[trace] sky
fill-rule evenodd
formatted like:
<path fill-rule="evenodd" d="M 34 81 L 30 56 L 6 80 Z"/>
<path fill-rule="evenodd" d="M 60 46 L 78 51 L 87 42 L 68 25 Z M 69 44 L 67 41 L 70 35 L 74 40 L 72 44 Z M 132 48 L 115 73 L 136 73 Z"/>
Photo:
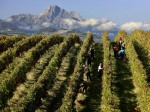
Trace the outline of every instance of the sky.
<path fill-rule="evenodd" d="M 49 5 L 56 5 L 68 11 L 68 12 L 73 11 L 75 11 L 79 13 L 82 17 L 86 19 L 93 18 L 98 19 L 102 18 L 106 18 L 111 21 L 120 25 L 131 22 L 136 22 L 136 23 L 140 22 L 145 23 L 150 23 L 150 0 L 0 0 L 0 19 L 5 19 L 11 16 L 11 15 L 20 14 L 31 14 L 36 15 L 40 13 L 46 9 Z"/>

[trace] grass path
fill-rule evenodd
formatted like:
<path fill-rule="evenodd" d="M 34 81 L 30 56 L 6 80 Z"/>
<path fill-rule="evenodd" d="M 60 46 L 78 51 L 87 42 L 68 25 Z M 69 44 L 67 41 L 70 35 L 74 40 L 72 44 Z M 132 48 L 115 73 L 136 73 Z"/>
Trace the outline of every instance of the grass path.
<path fill-rule="evenodd" d="M 147 80 L 150 85 L 150 57 L 148 57 L 148 53 L 146 52 L 142 46 L 139 46 L 141 45 L 137 42 L 134 43 L 134 44 L 136 52 L 137 52 L 138 56 L 138 57 L 141 61 L 143 63 L 144 67 L 146 70 L 146 74 L 148 75 L 148 79 Z"/>
<path fill-rule="evenodd" d="M 115 90 L 119 98 L 120 102 L 120 108 L 121 112 L 133 112 L 135 111 L 134 108 L 137 107 L 137 102 L 135 93 L 135 89 L 133 85 L 132 74 L 130 71 L 130 67 L 128 63 L 128 61 L 122 61 L 118 58 L 116 58 L 116 68 L 114 76 L 112 77 L 113 82 L 113 86 L 117 87 L 116 88 L 116 90 Z"/>
<path fill-rule="evenodd" d="M 63 97 L 63 93 L 65 88 L 66 83 L 67 83 L 70 76 L 70 74 L 72 74 L 74 66 L 75 66 L 76 61 L 76 57 L 80 47 L 80 45 L 77 45 L 73 47 L 70 49 L 70 53 L 69 51 L 66 56 L 63 60 L 61 64 L 61 67 L 60 67 L 54 83 L 52 87 L 47 91 L 46 96 L 46 97 L 42 99 L 42 103 L 38 109 L 37 108 L 36 112 L 44 112 L 49 111 L 53 112 L 54 111 L 60 106 L 62 102 L 60 101 Z"/>
<path fill-rule="evenodd" d="M 9 108 L 17 106 L 17 104 L 16 106 L 17 102 L 21 99 L 20 98 L 27 94 L 28 89 L 35 83 L 40 75 L 47 65 L 49 61 L 47 60 L 49 60 L 53 57 L 54 53 L 54 49 L 59 46 L 57 45 L 54 46 L 47 51 L 46 51 L 44 55 L 42 55 L 40 59 L 39 59 L 35 65 L 26 75 L 26 80 L 25 82 L 20 84 L 20 86 L 19 84 L 17 88 L 13 93 L 13 94 L 12 98 L 9 99 L 7 103 L 7 107 L 6 105 L 5 110 L 7 110 L 8 112 Z"/>
<path fill-rule="evenodd" d="M 98 74 L 97 72 L 99 64 L 99 63 L 103 61 L 103 57 L 102 46 L 101 44 L 95 44 L 94 49 L 95 47 L 95 57 L 93 65 L 92 63 L 91 74 L 91 78 L 92 80 L 90 84 L 89 88 L 87 92 L 87 104 L 83 110 L 83 112 L 96 112 L 101 111 L 98 109 L 100 109 L 101 93 L 101 79 L 102 81 L 101 77 L 99 78 L 98 79 Z"/>

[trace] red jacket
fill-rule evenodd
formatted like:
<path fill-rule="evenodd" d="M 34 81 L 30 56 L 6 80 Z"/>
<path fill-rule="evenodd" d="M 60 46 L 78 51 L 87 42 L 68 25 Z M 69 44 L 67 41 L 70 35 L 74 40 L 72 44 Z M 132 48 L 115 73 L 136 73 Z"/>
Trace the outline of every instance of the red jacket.
<path fill-rule="evenodd" d="M 118 51 L 118 48 L 117 47 L 113 47 L 114 52 L 115 51 Z"/>

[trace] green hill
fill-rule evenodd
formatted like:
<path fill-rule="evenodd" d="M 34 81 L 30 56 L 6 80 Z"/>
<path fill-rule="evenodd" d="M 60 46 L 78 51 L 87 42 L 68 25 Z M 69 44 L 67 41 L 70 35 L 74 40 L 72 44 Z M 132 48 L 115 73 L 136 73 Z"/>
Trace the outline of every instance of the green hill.
<path fill-rule="evenodd" d="M 62 35 L 58 34 L 48 35 L 40 34 L 42 35 L 22 36 L 0 36 L 0 76 L 0 110 L 3 112 L 71 112 L 150 112 L 150 49 L 150 33 L 140 30 L 135 30 L 129 35 L 124 31 L 119 31 L 113 40 L 109 40 L 109 33 L 106 31 L 99 37 L 89 32 L 84 34 L 76 31 L 63 31 Z M 119 47 L 118 44 L 120 37 L 125 45 L 125 56 L 122 61 L 119 56 L 115 57 L 114 56 L 113 46 Z M 91 66 L 89 66 L 91 81 L 87 78 L 85 72 L 85 68 L 84 68 L 88 61 L 88 53 L 90 52 L 90 48 L 94 48 L 94 59 L 92 58 Z M 101 62 L 103 64 L 103 71 L 101 76 L 98 76 L 98 67 Z M 87 87 L 86 91 L 82 92 L 82 80 L 86 81 Z M 48 30 L 54 30 L 56 29 L 46 29 Z M 101 43 L 97 43 L 97 41 L 101 41 Z"/>

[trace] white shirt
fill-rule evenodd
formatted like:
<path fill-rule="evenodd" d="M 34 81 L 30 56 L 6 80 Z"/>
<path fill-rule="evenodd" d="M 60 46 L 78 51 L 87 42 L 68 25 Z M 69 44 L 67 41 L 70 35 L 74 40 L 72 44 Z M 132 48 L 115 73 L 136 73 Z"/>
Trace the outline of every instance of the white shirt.
<path fill-rule="evenodd" d="M 98 70 L 98 71 L 102 69 L 104 69 L 100 66 L 102 65 L 99 65 Z"/>

